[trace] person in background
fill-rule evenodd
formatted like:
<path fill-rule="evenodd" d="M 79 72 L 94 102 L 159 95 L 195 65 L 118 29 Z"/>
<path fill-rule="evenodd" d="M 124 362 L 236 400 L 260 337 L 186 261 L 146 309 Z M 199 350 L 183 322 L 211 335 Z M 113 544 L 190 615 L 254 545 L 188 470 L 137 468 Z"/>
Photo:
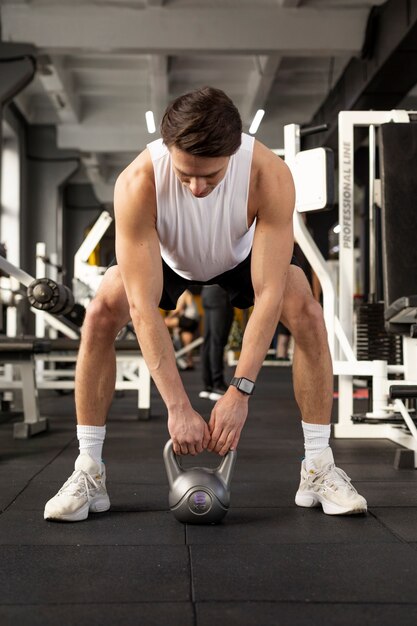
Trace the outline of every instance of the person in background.
<path fill-rule="evenodd" d="M 228 388 L 224 378 L 224 352 L 234 315 L 234 310 L 227 292 L 217 284 L 203 286 L 201 294 L 204 311 L 204 340 L 202 352 L 202 374 L 204 389 L 199 393 L 199 397 L 216 401 L 225 394 Z"/>
<path fill-rule="evenodd" d="M 276 361 L 288 362 L 290 361 L 289 352 L 289 346 L 291 338 L 291 334 L 289 330 L 280 322 L 279 322 L 271 345 L 275 351 L 275 354 L 272 355 L 272 359 Z M 272 360 L 269 359 L 267 354 L 267 360 Z"/>
<path fill-rule="evenodd" d="M 177 335 L 184 347 L 188 346 L 193 340 L 196 332 L 199 326 L 199 312 L 192 293 L 187 289 L 178 299 L 175 309 L 169 312 L 165 319 L 165 324 L 172 332 L 175 341 Z M 185 354 L 185 366 L 181 369 L 194 369 L 194 364 L 191 350 Z"/>

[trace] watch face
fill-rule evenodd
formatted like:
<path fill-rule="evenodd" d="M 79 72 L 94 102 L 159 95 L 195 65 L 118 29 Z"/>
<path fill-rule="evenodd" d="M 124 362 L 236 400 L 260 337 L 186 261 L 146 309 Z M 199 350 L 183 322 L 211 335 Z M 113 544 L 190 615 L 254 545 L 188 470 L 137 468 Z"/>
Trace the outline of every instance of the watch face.
<path fill-rule="evenodd" d="M 254 383 L 248 379 L 242 378 L 239 384 L 239 389 L 248 394 L 252 394 L 254 387 Z"/>

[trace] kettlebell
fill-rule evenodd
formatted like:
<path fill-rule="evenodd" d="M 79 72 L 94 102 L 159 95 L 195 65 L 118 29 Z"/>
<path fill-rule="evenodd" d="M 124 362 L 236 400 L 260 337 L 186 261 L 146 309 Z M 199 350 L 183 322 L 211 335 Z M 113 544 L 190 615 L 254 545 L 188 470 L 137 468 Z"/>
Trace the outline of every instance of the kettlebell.
<path fill-rule="evenodd" d="M 163 455 L 170 489 L 169 494 L 169 506 L 176 519 L 183 523 L 200 524 L 212 524 L 219 523 L 227 513 L 230 502 L 230 485 L 237 454 L 235 450 L 228 452 L 217 468 L 213 469 L 202 467 L 183 468 L 173 450 L 172 439 L 165 444 Z"/>

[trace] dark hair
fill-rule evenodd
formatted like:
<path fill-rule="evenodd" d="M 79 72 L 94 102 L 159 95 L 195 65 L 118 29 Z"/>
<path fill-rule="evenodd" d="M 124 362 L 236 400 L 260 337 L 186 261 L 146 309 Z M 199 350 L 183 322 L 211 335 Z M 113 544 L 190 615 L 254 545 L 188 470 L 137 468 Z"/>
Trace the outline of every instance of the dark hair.
<path fill-rule="evenodd" d="M 161 135 L 166 146 L 173 146 L 192 155 L 210 157 L 230 156 L 237 151 L 241 143 L 242 121 L 238 110 L 230 98 L 222 90 L 211 87 L 204 87 L 185 94 L 177 98 L 167 107 L 161 123 Z"/>

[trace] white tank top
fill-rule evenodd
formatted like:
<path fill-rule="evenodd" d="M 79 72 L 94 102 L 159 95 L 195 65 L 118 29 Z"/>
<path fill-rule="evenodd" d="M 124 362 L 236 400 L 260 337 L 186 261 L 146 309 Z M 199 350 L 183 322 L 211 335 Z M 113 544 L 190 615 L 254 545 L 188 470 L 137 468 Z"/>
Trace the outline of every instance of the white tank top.
<path fill-rule="evenodd" d="M 216 188 L 206 197 L 196 198 L 179 180 L 172 169 L 170 154 L 161 138 L 147 145 L 154 167 L 157 207 L 157 229 L 162 257 L 169 267 L 181 276 L 189 280 L 206 281 L 236 266 L 247 257 L 252 247 L 255 226 L 255 222 L 248 229 L 247 216 L 247 207 L 254 138 L 242 133 L 242 144 L 236 153 L 230 157 L 226 175 Z"/>

